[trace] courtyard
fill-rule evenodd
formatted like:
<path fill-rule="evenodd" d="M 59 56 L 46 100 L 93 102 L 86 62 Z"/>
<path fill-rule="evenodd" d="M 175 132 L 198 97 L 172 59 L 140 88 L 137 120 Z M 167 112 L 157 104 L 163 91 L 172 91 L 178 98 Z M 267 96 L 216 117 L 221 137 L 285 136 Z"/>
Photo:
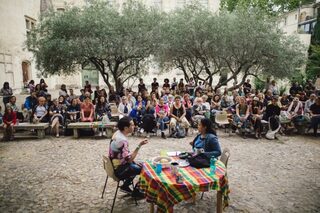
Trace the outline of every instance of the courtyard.
<path fill-rule="evenodd" d="M 109 181 L 104 199 L 100 198 L 106 175 L 102 163 L 102 155 L 105 155 L 109 143 L 109 139 L 96 140 L 89 137 L 75 140 L 70 137 L 64 137 L 58 138 L 48 137 L 43 140 L 19 140 L 8 143 L 0 143 L 0 212 L 109 212 L 116 186 L 115 182 Z M 222 148 L 229 147 L 231 154 L 228 166 L 228 174 L 230 191 L 230 204 L 224 212 L 319 212 L 320 206 L 320 144 L 317 138 L 306 136 L 280 136 L 279 140 L 270 141 L 266 140 L 245 139 L 219 131 L 218 135 Z M 169 138 L 165 140 L 154 136 L 149 139 L 149 143 L 140 150 L 138 159 L 146 160 L 159 155 L 161 150 L 172 151 L 190 151 L 189 142 L 195 137 L 195 132 L 185 139 L 175 139 Z M 198 194 L 195 205 L 189 202 L 183 202 L 175 206 L 174 210 L 179 213 L 196 212 L 215 212 L 215 190 L 205 194 L 202 201 Z M 149 204 L 141 199 L 137 207 L 131 198 L 120 192 L 117 197 L 114 212 L 149 212 Z M 132 150 L 143 138 L 131 137 L 130 136 L 129 141 Z"/>

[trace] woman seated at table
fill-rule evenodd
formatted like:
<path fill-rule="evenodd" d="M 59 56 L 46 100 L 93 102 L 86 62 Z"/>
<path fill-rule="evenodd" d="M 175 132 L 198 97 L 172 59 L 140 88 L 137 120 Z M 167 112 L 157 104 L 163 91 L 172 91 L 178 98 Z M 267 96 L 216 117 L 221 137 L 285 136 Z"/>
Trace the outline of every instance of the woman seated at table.
<path fill-rule="evenodd" d="M 117 125 L 118 129 L 112 137 L 109 148 L 109 156 L 113 164 L 115 174 L 120 180 L 124 180 L 123 184 L 120 188 L 121 191 L 131 194 L 132 192 L 132 196 L 144 197 L 144 195 L 137 190 L 133 191 L 130 187 L 135 176 L 140 174 L 142 168 L 140 164 L 136 164 L 134 161 L 137 155 L 140 148 L 149 142 L 146 140 L 141 141 L 135 150 L 131 153 L 129 149 L 129 143 L 127 137 L 129 135 L 134 131 L 134 123 L 130 117 L 126 116 L 119 120 Z"/>
<path fill-rule="evenodd" d="M 198 128 L 199 133 L 191 143 L 191 144 L 194 151 L 198 149 L 204 149 L 204 154 L 209 158 L 213 157 L 218 158 L 221 154 L 221 150 L 219 142 L 215 131 L 213 128 L 212 122 L 207 118 L 205 118 L 199 121 Z"/>
<path fill-rule="evenodd" d="M 63 125 L 64 120 L 64 116 L 63 116 L 65 112 L 64 113 L 63 105 L 60 104 L 57 99 L 54 99 L 53 101 L 53 105 L 51 106 L 49 110 L 49 114 L 51 117 L 51 129 L 54 129 L 56 134 L 56 137 L 59 137 L 59 128 L 62 123 Z"/>
<path fill-rule="evenodd" d="M 84 122 L 93 122 L 94 118 L 94 106 L 91 102 L 91 100 L 89 96 L 86 96 L 84 101 L 81 105 L 81 121 Z"/>

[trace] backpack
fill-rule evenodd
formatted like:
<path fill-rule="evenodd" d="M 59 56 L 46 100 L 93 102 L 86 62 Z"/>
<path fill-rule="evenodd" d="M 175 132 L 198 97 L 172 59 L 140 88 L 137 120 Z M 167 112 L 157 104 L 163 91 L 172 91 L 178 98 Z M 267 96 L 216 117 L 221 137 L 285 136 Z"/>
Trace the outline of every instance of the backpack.
<path fill-rule="evenodd" d="M 142 119 L 142 123 L 141 127 L 147 132 L 149 132 L 149 133 L 153 131 L 153 130 L 156 126 L 156 121 L 153 115 L 149 114 L 145 114 L 147 115 L 144 115 Z"/>
<path fill-rule="evenodd" d="M 172 137 L 177 138 L 184 138 L 186 135 L 185 129 L 179 124 L 177 124 L 175 130 L 172 135 Z"/>

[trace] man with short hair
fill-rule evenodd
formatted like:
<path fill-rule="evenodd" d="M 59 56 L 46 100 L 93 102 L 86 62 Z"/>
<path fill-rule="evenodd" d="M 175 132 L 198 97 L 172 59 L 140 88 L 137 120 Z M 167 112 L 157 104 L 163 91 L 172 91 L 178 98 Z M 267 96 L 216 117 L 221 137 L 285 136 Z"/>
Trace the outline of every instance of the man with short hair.
<path fill-rule="evenodd" d="M 312 105 L 314 104 L 316 100 L 316 96 L 315 94 L 311 94 L 309 98 L 305 103 L 305 105 L 304 112 L 306 113 L 310 113 L 310 109 L 311 105 Z"/>
<path fill-rule="evenodd" d="M 145 197 L 136 187 L 134 191 L 129 187 L 133 182 L 135 176 L 141 173 L 142 166 L 134 162 L 140 148 L 144 145 L 148 143 L 148 140 L 144 140 L 140 142 L 136 149 L 131 153 L 129 149 L 129 143 L 127 137 L 129 135 L 134 131 L 134 123 L 130 117 L 126 116 L 119 120 L 117 125 L 118 129 L 112 137 L 109 147 L 109 158 L 111 159 L 114 169 L 115 174 L 120 180 L 124 180 L 123 184 L 120 188 L 121 191 L 128 193 L 135 197 Z"/>
<path fill-rule="evenodd" d="M 139 81 L 138 88 L 138 92 L 141 93 L 144 91 L 148 91 L 147 90 L 142 78 L 140 78 Z"/>
<path fill-rule="evenodd" d="M 151 84 L 152 92 L 154 92 L 158 91 L 159 85 L 158 81 L 157 83 L 157 78 L 153 78 L 153 82 Z"/>
<path fill-rule="evenodd" d="M 252 85 L 250 83 L 250 79 L 246 79 L 248 80 L 243 84 L 243 89 L 245 94 L 246 94 L 250 92 L 251 92 Z"/>

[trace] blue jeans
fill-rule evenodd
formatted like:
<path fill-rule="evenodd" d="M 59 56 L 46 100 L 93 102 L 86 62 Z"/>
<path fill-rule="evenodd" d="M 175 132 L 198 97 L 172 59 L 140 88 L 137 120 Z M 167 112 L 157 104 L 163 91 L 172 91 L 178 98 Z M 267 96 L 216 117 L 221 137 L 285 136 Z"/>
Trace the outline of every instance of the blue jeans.
<path fill-rule="evenodd" d="M 311 118 L 311 128 L 313 128 L 314 132 L 315 135 L 317 132 L 318 126 L 320 123 L 320 116 L 315 116 Z"/>
<path fill-rule="evenodd" d="M 158 123 L 160 124 L 159 127 L 162 133 L 164 131 L 165 127 L 165 123 L 169 122 L 169 118 L 167 117 L 163 117 L 165 118 L 158 118 Z"/>
<path fill-rule="evenodd" d="M 131 185 L 132 182 L 135 177 L 135 176 L 140 174 L 142 169 L 142 166 L 133 162 L 132 163 L 128 163 L 123 165 L 117 166 L 119 167 L 115 170 L 115 174 L 120 180 L 124 180 L 123 186 L 127 186 Z"/>

